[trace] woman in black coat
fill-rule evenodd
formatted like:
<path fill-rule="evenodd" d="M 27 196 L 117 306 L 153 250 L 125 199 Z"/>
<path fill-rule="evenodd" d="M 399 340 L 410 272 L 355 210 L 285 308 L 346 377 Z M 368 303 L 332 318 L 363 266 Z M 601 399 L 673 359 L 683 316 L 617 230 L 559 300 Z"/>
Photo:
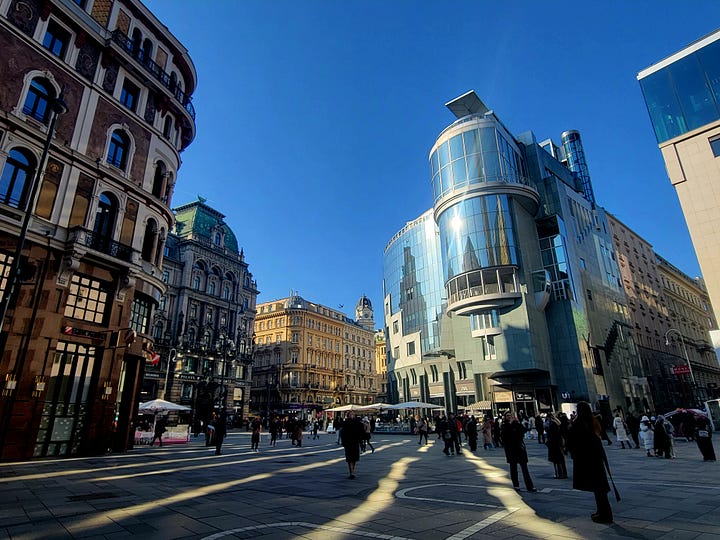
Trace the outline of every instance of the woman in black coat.
<path fill-rule="evenodd" d="M 548 460 L 554 464 L 555 474 L 555 478 L 560 479 L 565 479 L 568 477 L 564 453 L 564 439 L 561 433 L 560 421 L 555 416 L 552 412 L 547 414 L 549 422 L 546 437 L 546 442 L 548 450 Z"/>
<path fill-rule="evenodd" d="M 594 492 L 597 509 L 591 516 L 592 521 L 599 523 L 613 523 L 612 511 L 607 495 L 610 489 L 605 469 L 605 453 L 600 436 L 601 427 L 593 415 L 590 405 L 586 402 L 578 402 L 577 407 L 577 415 L 569 427 L 567 445 L 573 460 L 573 488 L 578 490 Z"/>
<path fill-rule="evenodd" d="M 501 430 L 501 438 L 506 457 L 506 461 L 510 464 L 511 480 L 515 489 L 519 489 L 519 483 L 517 466 L 520 465 L 526 487 L 529 492 L 536 492 L 537 490 L 534 485 L 527 466 L 528 458 L 524 440 L 524 436 L 527 430 L 519 421 L 518 418 L 510 413 L 506 413 L 503 422 Z"/>
<path fill-rule="evenodd" d="M 360 444 L 365 438 L 365 428 L 362 422 L 355 416 L 353 411 L 349 411 L 342 425 L 342 430 L 340 434 L 341 441 L 344 448 L 346 460 L 349 472 L 349 479 L 355 479 L 355 467 L 360 458 Z"/>

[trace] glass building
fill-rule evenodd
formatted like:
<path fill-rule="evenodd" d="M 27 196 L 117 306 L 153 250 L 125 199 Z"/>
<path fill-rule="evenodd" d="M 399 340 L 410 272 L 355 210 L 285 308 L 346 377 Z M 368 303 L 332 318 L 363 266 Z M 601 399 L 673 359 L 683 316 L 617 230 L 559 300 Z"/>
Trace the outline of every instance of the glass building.
<path fill-rule="evenodd" d="M 474 414 L 512 410 L 530 415 L 562 407 L 564 403 L 586 398 L 609 412 L 611 394 L 621 405 L 626 403 L 622 380 L 632 363 L 624 348 L 615 345 L 619 321 L 609 307 L 623 302 L 616 264 L 607 246 L 612 246 L 602 210 L 596 209 L 579 132 L 563 133 L 563 146 L 539 146 L 531 133 L 516 138 L 472 91 L 446 104 L 458 119 L 441 132 L 429 151 L 429 171 L 434 207 L 398 232 L 387 245 L 384 260 L 385 326 L 388 360 L 389 397 L 402 401 L 419 399 L 449 410 L 463 409 Z M 611 357 L 618 369 L 608 369 Z"/>

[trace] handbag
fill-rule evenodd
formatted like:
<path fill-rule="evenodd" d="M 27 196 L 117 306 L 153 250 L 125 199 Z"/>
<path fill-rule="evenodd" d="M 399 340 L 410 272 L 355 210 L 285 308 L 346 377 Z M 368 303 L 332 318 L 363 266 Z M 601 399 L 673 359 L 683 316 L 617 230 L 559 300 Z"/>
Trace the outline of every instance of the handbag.
<path fill-rule="evenodd" d="M 706 438 L 709 437 L 709 432 L 705 430 L 698 430 L 697 436 L 702 438 Z"/>

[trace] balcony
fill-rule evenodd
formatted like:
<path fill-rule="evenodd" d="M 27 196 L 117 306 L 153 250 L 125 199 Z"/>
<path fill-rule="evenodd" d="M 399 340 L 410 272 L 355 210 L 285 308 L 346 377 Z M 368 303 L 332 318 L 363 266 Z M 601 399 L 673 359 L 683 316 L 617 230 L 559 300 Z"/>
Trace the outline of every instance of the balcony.
<path fill-rule="evenodd" d="M 114 258 L 125 262 L 132 263 L 134 251 L 131 247 L 114 241 L 89 230 L 79 227 L 70 229 L 68 240 L 72 243 L 76 243 Z"/>
<path fill-rule="evenodd" d="M 114 30 L 111 35 L 111 39 L 136 60 L 158 81 L 170 91 L 176 99 L 195 121 L 195 110 L 191 101 L 191 97 L 186 95 L 182 90 L 178 88 L 177 84 L 163 68 L 150 59 L 143 58 L 143 51 L 136 46 L 132 39 L 119 30 Z"/>
<path fill-rule="evenodd" d="M 448 301 L 447 312 L 459 315 L 468 315 L 511 306 L 522 296 L 517 276 L 517 268 L 513 266 L 500 266 L 473 270 L 451 278 L 446 284 Z"/>

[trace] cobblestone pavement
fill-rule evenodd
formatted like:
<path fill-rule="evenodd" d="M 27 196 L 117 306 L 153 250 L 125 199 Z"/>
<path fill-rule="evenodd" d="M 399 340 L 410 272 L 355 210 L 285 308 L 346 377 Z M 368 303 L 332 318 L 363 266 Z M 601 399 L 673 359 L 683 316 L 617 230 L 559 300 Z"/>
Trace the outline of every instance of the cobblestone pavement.
<path fill-rule="evenodd" d="M 622 502 L 612 500 L 616 520 L 614 525 L 594 524 L 589 517 L 594 510 L 593 494 L 571 490 L 571 480 L 555 480 L 545 446 L 528 440 L 531 472 L 539 493 L 512 490 L 502 449 L 467 451 L 460 456 L 445 457 L 438 442 L 419 446 L 413 436 L 375 434 L 375 452 L 362 454 L 355 480 L 349 480 L 343 453 L 335 435 L 323 433 L 317 441 L 307 434 L 300 449 L 282 438 L 274 448 L 267 447 L 267 434 L 263 435 L 259 454 L 250 451 L 249 433 L 231 431 L 219 457 L 198 438 L 187 444 L 137 448 L 127 453 L 84 459 L 57 459 L 0 465 L 0 538 L 24 539 L 95 538 L 229 539 L 238 538 L 289 539 L 373 539 L 454 540 L 488 538 L 575 538 L 720 539 L 720 464 L 703 461 L 695 444 L 676 440 L 677 459 L 648 458 L 642 449 L 620 449 L 616 443 L 606 449 Z"/>

